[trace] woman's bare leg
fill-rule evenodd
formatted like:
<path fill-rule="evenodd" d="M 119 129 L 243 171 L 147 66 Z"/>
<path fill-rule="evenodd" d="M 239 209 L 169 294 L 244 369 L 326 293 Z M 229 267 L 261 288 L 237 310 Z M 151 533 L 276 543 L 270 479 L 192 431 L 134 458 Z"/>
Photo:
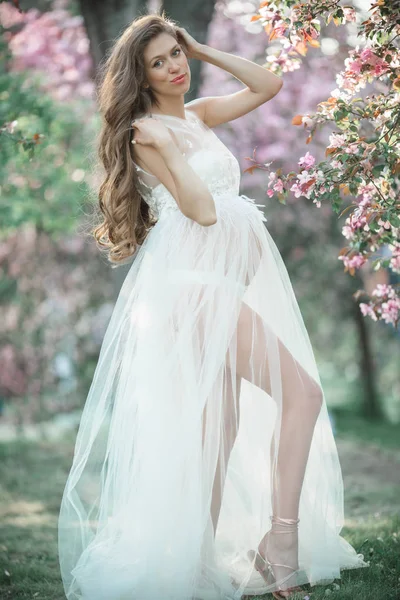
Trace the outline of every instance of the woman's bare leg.
<path fill-rule="evenodd" d="M 215 475 L 211 507 L 213 525 L 216 532 L 229 457 L 237 435 L 239 424 L 239 405 L 240 381 L 242 377 L 256 385 L 274 398 L 274 392 L 271 388 L 271 371 L 279 369 L 282 403 L 278 408 L 281 417 L 280 424 L 278 452 L 276 456 L 273 437 L 271 443 L 271 477 L 273 514 L 280 517 L 294 519 L 298 518 L 300 496 L 314 427 L 322 405 L 322 391 L 319 385 L 304 369 L 259 315 L 246 304 L 242 303 L 235 334 L 237 342 L 236 363 L 232 369 L 235 374 L 236 386 L 232 382 L 231 370 L 226 368 L 224 375 L 226 385 L 224 395 L 223 417 L 220 421 L 225 433 L 221 437 L 221 446 Z M 297 534 L 271 535 L 266 534 L 260 542 L 259 549 L 264 556 L 268 554 L 269 560 L 297 567 Z M 267 349 L 271 347 L 276 346 L 278 361 L 269 365 Z M 290 572 L 284 568 L 277 572 L 277 577 L 285 577 Z M 272 533 L 280 529 L 276 524 L 272 529 Z"/>
<path fill-rule="evenodd" d="M 241 377 L 233 375 L 230 369 L 226 368 L 224 375 L 224 392 L 223 396 L 224 400 L 223 411 L 221 422 L 220 448 L 213 488 L 211 507 L 211 513 L 215 535 L 219 516 L 229 460 L 238 432 L 240 416 L 240 399 Z"/>
<path fill-rule="evenodd" d="M 298 519 L 300 496 L 314 428 L 322 405 L 323 394 L 319 385 L 296 360 L 282 342 L 262 319 L 260 315 L 243 302 L 237 325 L 237 361 L 236 368 L 239 375 L 258 386 L 274 398 L 274 389 L 271 389 L 271 373 L 276 376 L 276 369 L 280 368 L 280 378 L 282 405 L 277 407 L 280 417 L 279 445 L 276 456 L 273 442 L 271 446 L 272 498 L 273 515 L 283 518 Z M 259 546 L 259 551 L 271 561 L 289 565 L 297 569 L 297 533 L 283 535 L 265 535 Z M 266 359 L 266 348 L 274 348 L 274 344 L 276 349 L 273 366 Z M 283 578 L 289 574 L 290 570 L 277 567 L 277 578 Z M 278 531 L 279 526 L 273 526 L 271 532 Z M 289 581 L 287 587 L 293 586 L 293 581 Z"/>
<path fill-rule="evenodd" d="M 212 491 L 211 506 L 211 516 L 215 537 L 221 507 L 222 499 L 229 459 L 232 450 L 237 436 L 239 426 L 240 414 L 240 399 L 241 377 L 233 374 L 229 367 L 225 367 L 223 375 L 223 391 L 222 396 L 223 400 L 221 420 L 221 425 L 219 438 L 220 444 Z M 207 414 L 207 405 L 204 410 L 203 419 L 203 442 L 205 433 Z"/>

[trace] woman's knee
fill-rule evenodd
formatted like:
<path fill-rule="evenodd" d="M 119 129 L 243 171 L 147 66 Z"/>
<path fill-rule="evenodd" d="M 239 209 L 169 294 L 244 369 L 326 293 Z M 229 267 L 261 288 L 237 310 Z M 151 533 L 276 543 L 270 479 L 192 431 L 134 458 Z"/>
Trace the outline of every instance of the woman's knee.
<path fill-rule="evenodd" d="M 306 380 L 302 379 L 296 387 L 296 393 L 294 393 L 292 388 L 290 394 L 286 394 L 286 403 L 284 399 L 286 411 L 294 412 L 303 418 L 306 414 L 308 418 L 317 418 L 321 409 L 323 402 L 323 392 L 321 386 L 313 379 L 307 376 Z"/>
<path fill-rule="evenodd" d="M 318 415 L 322 407 L 324 397 L 322 388 L 321 388 L 320 384 L 311 378 L 310 383 L 308 390 L 308 395 L 311 408 L 316 415 Z"/>

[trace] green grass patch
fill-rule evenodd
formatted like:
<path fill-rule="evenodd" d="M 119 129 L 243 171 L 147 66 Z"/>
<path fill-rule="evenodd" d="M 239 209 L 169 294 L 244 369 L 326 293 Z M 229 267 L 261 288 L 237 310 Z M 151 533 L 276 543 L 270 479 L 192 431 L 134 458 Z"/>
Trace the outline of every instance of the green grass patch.
<path fill-rule="evenodd" d="M 72 462 L 74 435 L 56 443 L 19 441 L 0 445 L 0 600 L 65 600 L 60 575 L 57 552 L 57 522 L 60 503 L 66 479 Z M 374 451 L 374 469 L 378 470 L 381 453 L 376 452 L 376 445 L 386 443 L 387 452 L 396 447 L 391 429 L 385 436 L 382 426 L 373 424 L 365 426 L 364 422 L 344 420 L 340 416 L 336 420 L 339 447 L 340 439 L 344 435 L 344 451 L 345 471 L 350 469 L 350 481 L 344 491 L 350 499 L 346 514 L 346 526 L 341 533 L 370 563 L 369 568 L 342 571 L 342 579 L 330 585 L 310 588 L 312 600 L 395 600 L 400 597 L 400 520 L 396 513 L 399 501 L 394 491 L 389 497 L 393 505 L 390 511 L 375 510 L 389 499 L 380 498 L 379 478 L 375 490 L 369 493 L 357 490 L 358 463 L 354 463 L 354 475 L 351 471 L 354 455 L 349 440 L 360 439 L 359 445 L 354 443 L 354 452 L 370 448 Z M 307 596 L 307 586 L 303 592 L 292 599 L 299 600 Z M 356 501 L 357 495 L 363 500 L 362 511 Z M 268 600 L 273 596 L 267 595 L 262 598 Z M 356 485 L 352 489 L 353 474 Z M 383 458 L 388 459 L 385 452 Z"/>
<path fill-rule="evenodd" d="M 0 445 L 0 566 L 0 599 L 5 600 L 32 600 L 65 600 L 60 575 L 57 552 L 57 520 L 63 489 L 72 458 L 71 445 L 27 442 L 20 441 Z"/>
<path fill-rule="evenodd" d="M 400 449 L 400 426 L 379 420 L 375 421 L 362 418 L 351 410 L 344 409 L 333 409 L 331 412 L 333 416 L 336 432 L 338 436 L 351 437 L 352 439 L 377 445 L 382 449 L 386 448 L 391 450 Z"/>

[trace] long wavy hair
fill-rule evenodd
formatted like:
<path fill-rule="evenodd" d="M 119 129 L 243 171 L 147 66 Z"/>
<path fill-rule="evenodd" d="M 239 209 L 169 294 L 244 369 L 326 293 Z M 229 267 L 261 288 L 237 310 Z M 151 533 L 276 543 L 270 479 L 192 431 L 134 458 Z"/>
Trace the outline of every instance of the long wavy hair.
<path fill-rule="evenodd" d="M 144 51 L 148 43 L 161 33 L 166 33 L 174 37 L 182 46 L 184 53 L 186 48 L 173 20 L 167 18 L 164 13 L 139 16 L 128 26 L 112 48 L 100 72 L 100 84 L 98 90 L 98 101 L 102 122 L 98 145 L 98 155 L 104 176 L 98 192 L 100 215 L 102 222 L 94 227 L 93 234 L 99 249 L 107 252 L 109 262 L 116 266 L 125 263 L 143 242 L 157 220 L 140 194 L 138 187 L 138 176 L 133 163 L 133 152 L 131 122 L 137 115 L 149 112 L 153 104 L 159 105 L 151 89 L 143 87 L 146 82 Z"/>

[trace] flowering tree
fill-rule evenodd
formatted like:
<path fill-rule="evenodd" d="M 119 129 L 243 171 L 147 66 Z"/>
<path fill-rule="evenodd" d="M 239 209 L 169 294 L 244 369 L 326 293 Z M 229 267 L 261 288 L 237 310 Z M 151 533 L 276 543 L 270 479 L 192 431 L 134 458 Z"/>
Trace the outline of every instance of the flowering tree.
<path fill-rule="evenodd" d="M 294 115 L 292 125 L 303 126 L 308 132 L 306 143 L 310 143 L 317 129 L 327 123 L 334 123 L 337 128 L 330 136 L 325 155 L 326 160 L 319 162 L 308 152 L 299 160 L 299 172 L 290 172 L 285 175 L 279 170 L 270 169 L 271 163 L 260 163 L 253 154 L 249 171 L 261 169 L 269 172 L 267 195 L 271 197 L 275 195 L 284 203 L 289 192 L 293 192 L 296 198 L 303 196 L 319 207 L 328 201 L 338 213 L 347 197 L 352 197 L 343 211 L 348 214 L 342 232 L 348 242 L 338 256 L 351 276 L 369 260 L 374 269 L 387 268 L 396 274 L 400 273 L 400 204 L 398 198 L 400 165 L 398 125 L 400 121 L 400 105 L 399 48 L 400 24 L 397 19 L 400 3 L 392 0 L 380 0 L 370 7 L 370 17 L 359 25 L 359 34 L 364 46 L 357 45 L 346 58 L 344 68 L 336 77 L 337 86 L 328 99 L 319 103 L 315 114 Z M 297 4 L 292 0 L 263 1 L 252 20 L 260 22 L 271 40 L 281 41 L 279 53 L 267 57 L 267 67 L 278 74 L 298 69 L 309 47 L 319 47 L 320 19 L 339 25 L 346 22 L 357 22 L 357 15 L 353 7 L 340 7 L 339 0 L 311 1 Z M 397 285 L 378 285 L 367 301 L 360 303 L 361 312 L 375 320 L 381 319 L 397 327 L 400 316 L 400 296 Z M 355 95 L 369 83 L 375 84 L 374 92 L 364 98 Z M 355 295 L 356 299 L 366 292 L 360 290 Z"/>
<path fill-rule="evenodd" d="M 68 102 L 72 99 L 94 99 L 94 84 L 92 80 L 92 62 L 89 52 L 89 42 L 81 16 L 72 14 L 67 10 L 65 0 L 56 0 L 53 4 L 53 10 L 43 13 L 35 8 L 24 11 L 19 10 L 18 2 L 0 2 L 0 24 L 3 29 L 0 57 L 2 78 L 1 87 L 4 91 L 0 119 L 1 150 L 3 154 L 13 152 L 12 145 L 18 146 L 27 151 L 31 160 L 37 146 L 43 142 L 46 132 L 34 128 L 37 117 L 46 118 L 48 126 L 51 121 L 51 109 L 47 94 L 57 101 Z M 34 90 L 39 87 L 47 95 L 35 95 Z"/>
<path fill-rule="evenodd" d="M 357 271 L 352 278 L 344 273 L 337 256 L 343 241 L 339 219 L 329 203 L 323 203 L 319 209 L 305 197 L 296 198 L 292 192 L 285 201 L 291 208 L 276 202 L 265 193 L 265 175 L 261 169 L 243 172 L 241 184 L 245 192 L 264 204 L 270 230 L 279 248 L 289 272 L 318 357 L 328 395 L 338 404 L 348 404 L 350 397 L 364 415 L 376 418 L 384 412 L 396 418 L 399 383 L 394 360 L 396 341 L 393 337 L 391 328 L 380 327 L 371 329 L 371 324 L 362 315 L 352 296 L 363 283 Z M 302 68 L 285 72 L 284 85 L 279 95 L 243 117 L 214 129 L 217 134 L 239 159 L 243 171 L 249 165 L 246 159 L 256 147 L 258 160 L 273 160 L 282 171 L 290 171 L 303 151 L 303 144 L 296 127 L 287 127 L 295 113 L 306 114 L 327 97 L 335 84 L 335 77 L 350 49 L 355 46 L 353 22 L 339 29 L 332 23 L 322 27 L 320 36 L 321 52 L 310 52 L 303 57 Z M 258 21 L 250 21 L 251 5 L 232 2 L 218 2 L 207 41 L 211 46 L 261 63 L 265 62 L 265 36 L 260 34 L 263 30 Z M 228 94 L 241 89 L 242 84 L 223 70 L 205 62 L 203 66 L 203 78 L 200 95 Z M 327 128 L 316 131 L 313 140 L 313 154 L 323 160 L 329 131 L 334 125 L 327 124 Z M 272 57 L 280 42 L 273 39 L 267 49 L 267 55 Z M 379 365 L 374 350 L 374 344 L 379 344 Z"/>
<path fill-rule="evenodd" d="M 0 41 L 0 179 L 2 183 L 0 206 L 1 233 L 0 238 L 0 267 L 2 275 L 2 317 L 0 328 L 0 405 L 7 400 L 10 407 L 9 417 L 17 422 L 45 418 L 49 414 L 77 406 L 89 383 L 100 343 L 101 331 L 111 311 L 112 285 L 96 249 L 86 243 L 82 233 L 77 232 L 78 221 L 87 210 L 88 183 L 92 173 L 87 169 L 88 141 L 94 137 L 98 122 L 94 119 L 93 85 L 88 73 L 90 61 L 87 38 L 81 20 L 60 7 L 46 14 L 34 9 L 19 13 L 9 2 L 0 4 L 0 19 L 3 29 Z"/>
<path fill-rule="evenodd" d="M 42 12 L 34 8 L 21 13 L 9 2 L 0 2 L 0 22 L 5 30 L 5 39 L 8 44 L 11 54 L 9 69 L 15 72 L 24 72 L 26 76 L 30 74 L 31 81 L 36 79 L 39 72 L 43 89 L 56 100 L 67 101 L 77 97 L 84 98 L 93 98 L 94 94 L 93 71 L 93 65 L 89 52 L 89 40 L 80 15 L 73 15 L 67 8 L 68 3 L 63 0 L 56 0 L 53 4 L 52 11 Z M 30 83 L 28 79 L 26 86 Z"/>
<path fill-rule="evenodd" d="M 86 253 L 69 226 L 78 220 L 76 210 L 91 176 L 87 169 L 87 143 L 95 134 L 95 103 L 90 91 L 93 87 L 86 67 L 89 54 L 77 53 L 76 46 L 86 35 L 81 20 L 57 0 L 50 13 L 43 15 L 35 10 L 20 14 L 8 3 L 0 3 L 0 18 L 7 27 L 6 37 L 13 54 L 7 62 L 3 91 L 7 89 L 8 99 L 2 105 L 1 121 L 11 120 L 10 127 L 17 137 L 23 133 L 28 141 L 38 131 L 44 134 L 31 161 L 11 150 L 0 164 L 4 175 L 3 199 L 9 212 L 6 222 L 9 228 L 7 246 L 3 245 L 0 260 L 10 290 L 16 289 L 15 297 L 6 308 L 4 323 L 9 342 L 0 352 L 5 380 L 0 381 L 0 396 L 29 398 L 30 409 L 36 413 L 47 388 L 51 393 L 44 409 L 56 411 L 60 396 L 53 394 L 55 373 L 63 385 L 69 380 L 62 365 L 68 360 L 86 373 L 79 373 L 83 385 L 90 380 L 92 360 L 100 344 L 101 335 L 97 335 L 95 344 L 88 338 L 89 349 L 80 337 L 77 346 L 81 351 L 79 357 L 69 346 L 75 346 L 76 331 L 82 331 L 82 339 L 99 321 L 93 307 L 98 300 L 108 308 L 114 296 L 107 278 L 108 289 L 96 289 L 92 298 L 93 285 L 80 287 L 84 296 L 67 293 L 61 283 L 84 264 L 85 273 L 95 257 Z M 269 225 L 292 275 L 297 294 L 321 355 L 322 366 L 326 365 L 329 381 L 340 380 L 343 390 L 334 389 L 334 397 L 342 396 L 347 401 L 352 384 L 366 396 L 374 397 L 366 373 L 373 379 L 370 354 L 356 332 L 368 333 L 368 322 L 361 317 L 357 325 L 351 295 L 357 288 L 358 278 L 344 275 L 336 255 L 343 239 L 330 203 L 323 202 L 319 210 L 305 196 L 297 198 L 292 194 L 287 196 L 290 211 L 267 196 Z M 239 158 L 244 169 L 249 165 L 244 157 L 256 146 L 258 159 L 277 161 L 284 172 L 303 151 L 296 127 L 288 128 L 287 124 L 294 112 L 304 114 L 326 98 L 334 85 L 333 73 L 340 69 L 348 48 L 345 37 L 352 24 L 334 31 L 338 50 L 333 54 L 309 53 L 303 57 L 302 69 L 287 71 L 283 88 L 278 97 L 242 118 L 218 128 L 217 133 Z M 249 23 L 249 4 L 243 5 L 242 13 L 238 12 L 238 3 L 220 2 L 212 20 L 207 44 L 262 62 L 265 55 L 265 38 L 258 34 L 261 28 L 258 20 Z M 201 95 L 229 93 L 242 85 L 224 71 L 204 62 Z M 377 385 L 385 399 L 396 395 L 395 367 L 389 359 L 379 369 Z M 242 183 L 247 193 L 262 194 L 263 170 L 243 174 Z M 314 155 L 322 158 L 326 147 L 326 132 L 316 130 L 313 136 Z M 19 369 L 30 373 L 22 388 L 11 389 L 10 382 L 23 380 L 11 375 Z M 321 43 L 332 37 L 333 22 L 321 31 Z M 26 108 L 20 112 L 19 91 L 31 96 Z M 49 245 L 49 231 L 68 234 L 68 239 L 57 239 Z M 315 319 L 316 298 L 329 309 Z M 275 38 L 268 48 L 270 59 L 279 43 Z M 62 244 L 75 248 L 72 257 L 66 255 Z M 57 318 L 57 330 L 47 331 L 52 318 Z M 104 273 L 91 281 L 105 282 Z M 20 348 L 16 328 L 23 333 Z M 38 103 L 38 109 L 30 110 L 29 102 Z M 390 357 L 390 345 L 383 342 L 384 349 Z M 56 372 L 43 371 L 52 363 Z M 36 298 L 30 305 L 16 304 Z M 65 264 L 59 265 L 59 258 L 65 254 Z M 66 299 L 67 310 L 58 310 Z M 72 401 L 64 398 L 66 411 Z M 357 372 L 365 389 L 357 384 Z M 41 282 L 52 282 L 44 290 Z M 390 329 L 376 333 L 385 336 Z M 53 274 L 53 269 L 61 276 L 59 280 Z M 27 252 L 27 237 L 32 240 Z M 47 259 L 56 254 L 57 261 Z"/>

